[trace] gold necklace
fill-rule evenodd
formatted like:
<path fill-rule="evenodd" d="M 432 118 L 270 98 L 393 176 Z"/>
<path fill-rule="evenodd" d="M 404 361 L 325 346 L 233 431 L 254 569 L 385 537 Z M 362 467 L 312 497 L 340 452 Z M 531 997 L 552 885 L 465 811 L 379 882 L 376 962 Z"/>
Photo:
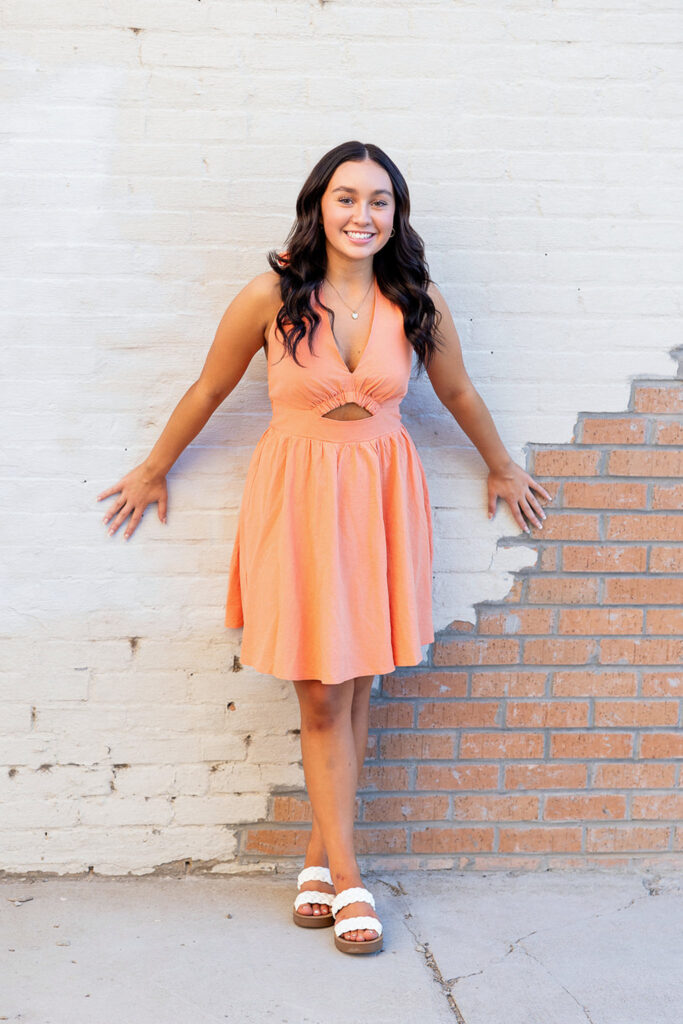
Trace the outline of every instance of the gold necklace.
<path fill-rule="evenodd" d="M 350 306 L 346 302 L 331 281 L 326 282 L 331 285 L 340 297 L 349 310 L 350 308 L 352 318 L 357 319 L 359 315 L 359 311 L 365 301 L 369 292 L 373 286 L 375 280 L 373 280 L 366 293 L 359 307 L 359 310 L 357 311 L 352 310 Z"/>

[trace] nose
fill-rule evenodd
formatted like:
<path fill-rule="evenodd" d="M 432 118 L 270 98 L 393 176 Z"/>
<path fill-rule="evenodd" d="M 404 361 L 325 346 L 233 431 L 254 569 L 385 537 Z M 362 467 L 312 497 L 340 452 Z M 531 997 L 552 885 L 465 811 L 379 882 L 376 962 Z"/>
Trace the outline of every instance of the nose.
<path fill-rule="evenodd" d="M 370 230 L 372 223 L 372 218 L 370 212 L 366 211 L 366 216 L 364 220 L 361 225 L 356 227 L 357 230 Z M 362 212 L 365 205 L 361 202 L 360 207 Z"/>

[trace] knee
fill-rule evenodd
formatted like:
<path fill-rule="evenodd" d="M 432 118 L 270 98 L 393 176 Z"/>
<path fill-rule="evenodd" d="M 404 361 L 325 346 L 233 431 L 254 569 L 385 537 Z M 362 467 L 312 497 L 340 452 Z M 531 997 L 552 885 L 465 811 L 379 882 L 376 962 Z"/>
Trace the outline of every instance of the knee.
<path fill-rule="evenodd" d="M 364 716 L 368 715 L 372 686 L 374 676 L 357 677 L 354 682 L 354 689 L 352 699 L 351 712 L 353 717 Z"/>
<path fill-rule="evenodd" d="M 349 716 L 353 692 L 348 690 L 346 684 L 326 685 L 314 680 L 305 683 L 303 693 L 300 693 L 300 700 L 302 723 L 307 730 L 322 731 L 333 729 L 345 717 Z"/>

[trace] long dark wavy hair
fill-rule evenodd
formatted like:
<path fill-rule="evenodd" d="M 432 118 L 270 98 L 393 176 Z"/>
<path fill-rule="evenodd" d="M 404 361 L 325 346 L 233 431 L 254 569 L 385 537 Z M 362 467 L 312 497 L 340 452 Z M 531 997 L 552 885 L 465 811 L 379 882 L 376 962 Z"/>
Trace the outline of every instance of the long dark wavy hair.
<path fill-rule="evenodd" d="M 439 344 L 438 325 L 442 317 L 426 290 L 430 280 L 422 239 L 409 224 L 410 201 L 407 183 L 396 165 L 382 149 L 374 144 L 349 141 L 330 149 L 314 166 L 303 185 L 296 200 L 296 219 L 285 241 L 285 251 L 270 250 L 267 255 L 270 266 L 280 277 L 280 286 L 283 305 L 278 311 L 276 322 L 286 352 L 300 365 L 296 357 L 296 348 L 310 325 L 309 348 L 312 353 L 312 340 L 321 318 L 310 302 L 312 294 L 334 321 L 334 313 L 320 300 L 319 291 L 327 269 L 326 239 L 321 220 L 321 199 L 336 168 L 346 161 L 363 161 L 370 158 L 385 169 L 391 180 L 395 198 L 394 234 L 374 258 L 373 267 L 378 286 L 384 295 L 402 309 L 405 334 L 417 354 L 418 378 Z"/>

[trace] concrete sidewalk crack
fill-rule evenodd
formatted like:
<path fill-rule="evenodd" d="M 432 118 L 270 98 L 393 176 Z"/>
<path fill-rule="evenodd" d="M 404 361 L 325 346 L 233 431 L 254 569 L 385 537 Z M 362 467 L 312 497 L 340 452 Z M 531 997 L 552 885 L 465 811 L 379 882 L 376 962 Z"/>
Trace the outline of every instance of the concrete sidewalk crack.
<path fill-rule="evenodd" d="M 423 955 L 426 965 L 431 972 L 434 980 L 441 990 L 451 1011 L 454 1015 L 457 1024 L 467 1024 L 456 1002 L 432 952 L 428 941 L 420 939 L 410 922 L 412 915 L 408 907 L 407 894 L 400 882 L 396 886 L 382 878 L 376 879 L 387 887 L 393 896 L 401 900 L 403 907 L 403 923 L 413 938 L 416 951 Z"/>
<path fill-rule="evenodd" d="M 683 895 L 683 886 L 677 877 L 671 878 L 663 878 L 660 874 L 653 875 L 646 875 L 641 881 L 649 896 L 670 895 Z"/>
<path fill-rule="evenodd" d="M 541 960 L 524 947 L 523 942 L 518 940 L 518 946 L 524 954 L 537 963 L 547 974 L 576 1004 L 583 1012 L 586 1018 L 587 1024 L 597 1024 L 591 1016 L 588 1009 L 549 969 Z"/>
<path fill-rule="evenodd" d="M 552 927 L 533 929 L 509 943 L 507 950 L 502 957 L 493 957 L 483 968 L 456 977 L 444 978 L 428 941 L 420 937 L 416 929 L 417 925 L 411 921 L 413 916 L 410 910 L 409 896 L 400 881 L 393 883 L 378 877 L 377 881 L 384 885 L 394 897 L 400 900 L 403 908 L 403 922 L 413 939 L 416 951 L 420 953 L 445 998 L 457 1024 L 467 1024 L 456 1002 L 452 992 L 453 985 L 462 980 L 484 974 L 492 966 L 502 963 L 505 958 L 518 950 L 535 962 L 575 1003 L 585 1016 L 586 1024 L 595 1024 L 588 1008 L 552 972 L 545 964 L 524 945 L 524 941 L 552 930 Z M 641 880 L 646 892 L 642 895 L 635 895 L 622 904 L 585 915 L 578 915 L 569 923 L 574 924 L 584 923 L 596 918 L 606 917 L 629 909 L 639 902 L 658 895 L 681 895 L 680 882 L 668 880 L 664 881 L 658 876 L 650 876 Z"/>

